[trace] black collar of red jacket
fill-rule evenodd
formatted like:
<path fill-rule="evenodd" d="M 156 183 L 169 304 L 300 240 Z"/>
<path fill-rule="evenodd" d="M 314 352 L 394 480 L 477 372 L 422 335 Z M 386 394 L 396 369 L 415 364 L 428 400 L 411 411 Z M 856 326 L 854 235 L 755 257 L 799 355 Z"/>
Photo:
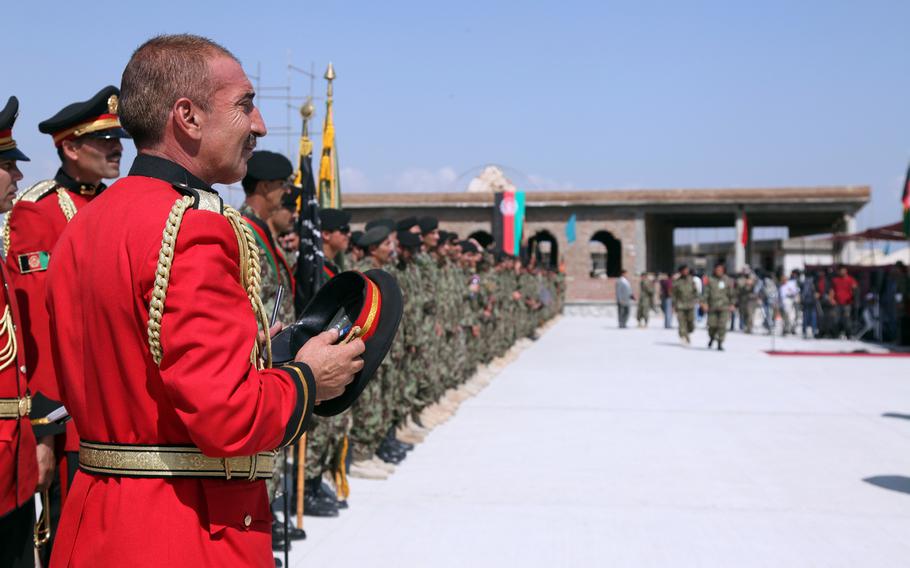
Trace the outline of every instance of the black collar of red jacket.
<path fill-rule="evenodd" d="M 174 185 L 182 185 L 194 189 L 201 190 L 217 194 L 215 190 L 202 180 L 191 173 L 184 167 L 170 160 L 163 158 L 146 154 L 139 154 L 134 161 L 128 175 L 148 177 L 162 180 Z"/>
<path fill-rule="evenodd" d="M 68 174 L 62 168 L 57 171 L 55 178 L 56 185 L 81 195 L 95 195 L 101 193 L 107 186 L 102 182 L 95 184 L 81 183 Z"/>

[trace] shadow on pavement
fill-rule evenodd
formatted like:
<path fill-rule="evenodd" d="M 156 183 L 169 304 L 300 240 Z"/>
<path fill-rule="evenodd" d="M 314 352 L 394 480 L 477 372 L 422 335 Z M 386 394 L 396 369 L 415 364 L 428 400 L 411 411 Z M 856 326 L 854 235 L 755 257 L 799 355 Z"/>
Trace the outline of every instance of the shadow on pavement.
<path fill-rule="evenodd" d="M 886 412 L 881 415 L 882 417 L 891 418 L 897 418 L 901 419 L 910 420 L 910 414 L 904 414 L 892 412 Z"/>
<path fill-rule="evenodd" d="M 863 481 L 881 488 L 904 493 L 906 494 L 910 494 L 910 477 L 898 475 L 883 475 L 864 478 Z"/>

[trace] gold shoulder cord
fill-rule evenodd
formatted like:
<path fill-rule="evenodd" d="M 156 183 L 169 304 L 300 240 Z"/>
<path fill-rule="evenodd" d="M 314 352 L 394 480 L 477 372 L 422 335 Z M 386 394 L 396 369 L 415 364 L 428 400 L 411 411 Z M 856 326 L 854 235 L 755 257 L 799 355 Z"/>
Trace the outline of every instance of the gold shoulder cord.
<path fill-rule="evenodd" d="M 58 198 L 58 203 L 63 214 L 68 223 L 74 217 L 77 211 L 75 204 L 66 189 L 59 187 L 56 191 Z"/>
<path fill-rule="evenodd" d="M 24 201 L 35 202 L 40 197 L 52 189 L 56 184 L 55 180 L 51 179 L 38 182 L 16 195 L 13 202 L 13 206 L 20 201 Z M 10 249 L 10 218 L 12 211 L 6 213 L 6 219 L 3 228 L 2 234 L 4 255 L 6 255 Z M 75 213 L 75 206 L 73 203 L 72 207 L 73 216 Z M 71 219 L 72 215 L 67 217 L 67 222 Z M 68 215 L 64 209 L 64 216 Z M 72 204 L 71 198 L 69 203 Z"/>
<path fill-rule="evenodd" d="M 15 361 L 17 353 L 17 340 L 10 307 L 6 306 L 2 317 L 0 317 L 0 338 L 5 334 L 8 338 L 7 344 L 0 349 L 0 370 L 6 369 L 9 365 Z"/>
<path fill-rule="evenodd" d="M 193 198 L 186 196 L 176 201 L 165 224 L 156 272 L 155 281 L 149 308 L 148 333 L 148 341 L 153 359 L 159 366 L 163 355 L 160 340 L 161 319 L 163 314 L 171 267 L 173 262 L 176 239 L 186 209 L 193 205 Z M 251 229 L 246 224 L 237 210 L 225 205 L 223 214 L 231 225 L 238 242 L 240 261 L 240 282 L 246 291 L 258 324 L 266 331 L 265 354 L 265 367 L 271 367 L 271 346 L 268 337 L 268 321 L 260 296 L 261 280 L 258 249 Z M 258 342 L 254 342 L 251 354 L 251 362 L 261 369 Z"/>

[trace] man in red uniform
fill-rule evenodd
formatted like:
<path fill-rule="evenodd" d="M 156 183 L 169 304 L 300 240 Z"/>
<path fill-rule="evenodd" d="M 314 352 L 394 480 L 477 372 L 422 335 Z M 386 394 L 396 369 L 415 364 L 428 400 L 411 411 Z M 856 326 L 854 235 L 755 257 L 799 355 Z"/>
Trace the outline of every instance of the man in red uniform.
<path fill-rule="evenodd" d="M 178 35 L 155 37 L 136 49 L 122 76 L 121 118 L 140 152 L 129 173 L 81 211 L 58 242 L 48 279 L 48 306 L 61 394 L 81 436 L 78 468 L 61 519 L 51 567 L 160 566 L 275 566 L 271 551 L 271 519 L 263 477 L 271 477 L 273 450 L 291 444 L 304 433 L 316 403 L 339 396 L 362 365 L 363 340 L 337 345 L 335 332 L 326 332 L 307 342 L 288 366 L 261 369 L 261 352 L 269 359 L 267 340 L 257 349 L 257 320 L 263 322 L 254 236 L 235 210 L 225 207 L 211 184 L 239 182 L 258 137 L 267 133 L 253 99 L 255 92 L 237 60 L 224 48 L 200 36 Z"/>
<path fill-rule="evenodd" d="M 858 288 L 858 282 L 848 273 L 847 268 L 843 265 L 838 266 L 838 274 L 831 281 L 831 294 L 833 298 L 836 311 L 836 316 L 837 335 L 839 336 L 841 332 L 849 339 L 852 332 L 852 319 L 851 315 L 854 303 L 855 293 Z"/>
<path fill-rule="evenodd" d="M 0 383 L 0 567 L 34 567 L 34 546 L 32 540 L 35 513 L 34 494 L 38 480 L 35 438 L 29 421 L 30 399 L 27 386 L 25 361 L 22 346 L 21 328 L 16 325 L 19 320 L 17 306 L 9 288 L 6 270 L 0 265 Z M 18 148 L 12 136 L 12 128 L 18 114 L 18 100 L 12 96 L 0 113 L 0 213 L 9 213 L 18 183 L 23 177 L 16 162 L 30 160 Z M 42 483 L 47 484 L 53 462 L 45 459 Z"/>
<path fill-rule="evenodd" d="M 56 454 L 57 470 L 50 492 L 51 531 L 52 539 L 42 550 L 44 564 L 49 559 L 53 544 L 53 536 L 69 481 L 74 473 L 78 440 L 73 426 L 41 424 L 41 419 L 61 404 L 51 356 L 47 311 L 45 306 L 47 270 L 54 246 L 70 219 L 105 188 L 102 180 L 118 177 L 122 146 L 119 138 L 128 136 L 120 126 L 117 112 L 119 89 L 108 85 L 86 101 L 69 104 L 53 116 L 39 124 L 39 131 L 52 136 L 62 164 L 54 179 L 42 181 L 27 189 L 18 197 L 5 227 L 6 264 L 21 312 L 30 391 L 34 397 L 32 413 L 41 454 Z"/>

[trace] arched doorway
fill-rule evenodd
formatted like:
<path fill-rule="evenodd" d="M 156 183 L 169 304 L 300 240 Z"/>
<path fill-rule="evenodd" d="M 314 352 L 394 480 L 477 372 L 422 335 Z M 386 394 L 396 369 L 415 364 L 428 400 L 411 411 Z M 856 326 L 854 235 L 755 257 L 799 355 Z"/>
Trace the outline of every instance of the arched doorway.
<path fill-rule="evenodd" d="M 488 249 L 493 244 L 494 240 L 492 234 L 486 231 L 479 230 L 472 233 L 468 236 L 468 239 L 474 239 L 481 245 L 483 249 Z"/>
<path fill-rule="evenodd" d="M 593 277 L 599 276 L 616 277 L 620 276 L 622 269 L 622 244 L 620 240 L 615 238 L 613 234 L 605 230 L 599 230 L 591 238 L 589 245 L 589 249 L 591 253 L 592 268 L 591 275 Z M 598 242 L 602 247 L 596 246 Z"/>
<path fill-rule="evenodd" d="M 527 240 L 527 248 L 529 259 L 533 258 L 536 266 L 545 268 L 554 271 L 558 270 L 559 260 L 559 254 L 558 241 L 549 231 L 540 230 Z"/>

